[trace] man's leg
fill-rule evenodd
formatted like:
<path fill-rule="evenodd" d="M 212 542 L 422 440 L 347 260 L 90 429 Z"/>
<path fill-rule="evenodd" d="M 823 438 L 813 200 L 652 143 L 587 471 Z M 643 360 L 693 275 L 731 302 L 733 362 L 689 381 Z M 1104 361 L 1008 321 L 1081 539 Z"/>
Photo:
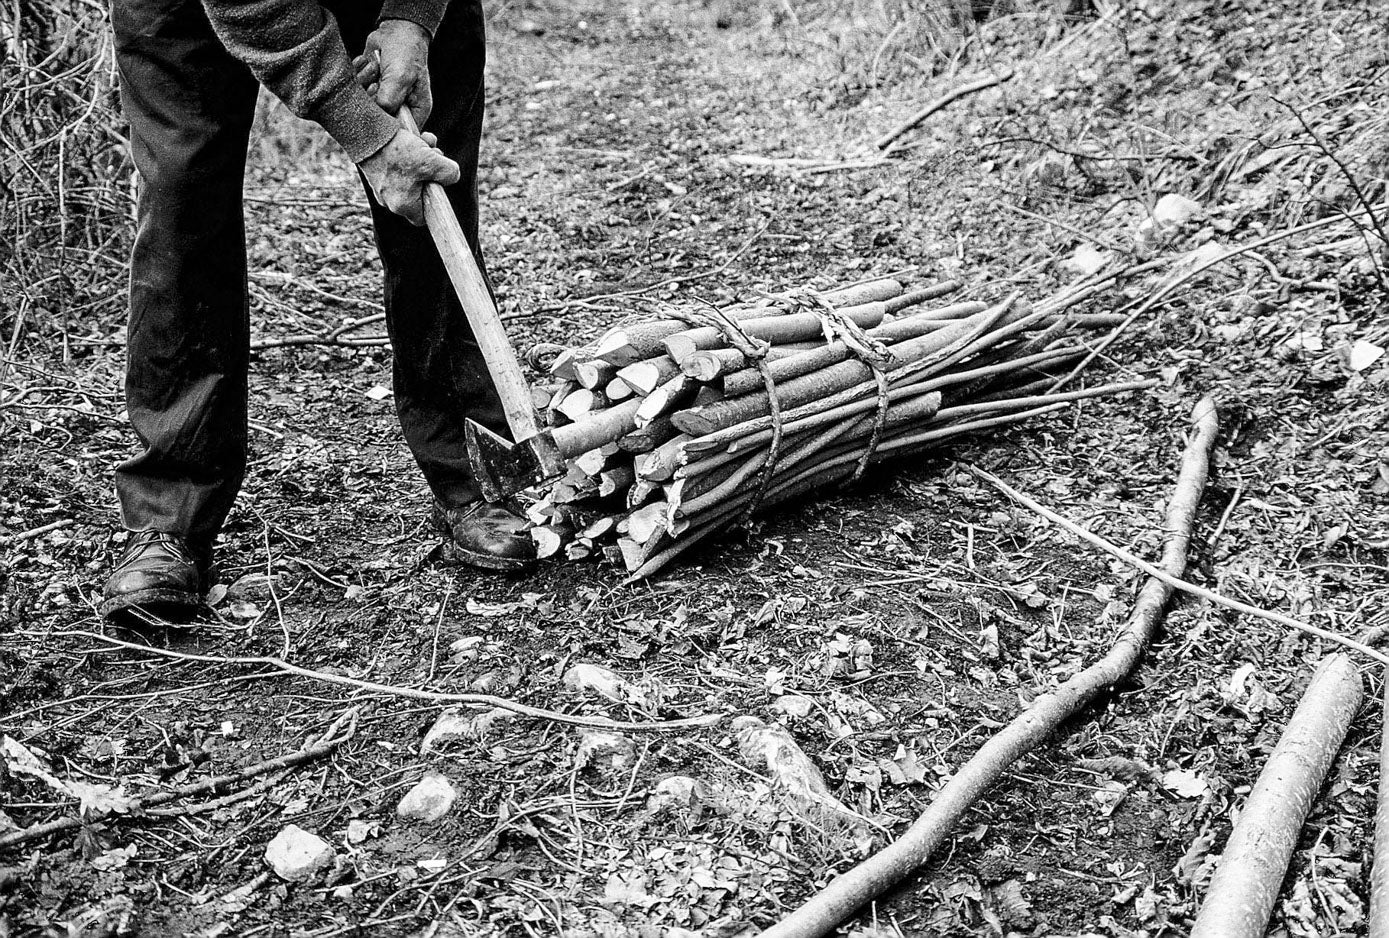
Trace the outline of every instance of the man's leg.
<path fill-rule="evenodd" d="M 258 86 L 246 67 L 231 57 L 216 38 L 198 0 L 115 0 L 112 14 L 124 112 L 130 124 L 133 155 L 140 179 L 137 232 L 131 262 L 126 388 L 128 413 L 144 450 L 117 469 L 116 484 L 125 528 L 135 532 L 160 532 L 185 539 L 203 561 L 231 506 L 245 471 L 248 324 L 245 247 L 241 197 L 247 143 Z"/>
<path fill-rule="evenodd" d="M 459 559 L 496 569 L 520 569 L 529 558 L 530 540 L 506 511 L 476 505 L 481 497 L 467 462 L 464 432 L 465 419 L 472 419 L 504 435 L 509 435 L 501 404 L 476 341 L 428 231 L 386 210 L 371 198 L 373 221 L 385 273 L 385 308 L 394 354 L 393 393 L 404 436 L 444 514 L 440 519 L 463 552 Z M 461 166 L 461 180 L 447 190 L 466 237 L 485 275 L 478 239 L 477 173 L 484 107 L 485 32 L 480 0 L 452 0 L 431 44 L 429 56 L 433 111 L 424 129 L 437 135 L 439 148 Z M 344 13 L 338 16 L 350 53 L 360 52 L 366 31 Z"/>

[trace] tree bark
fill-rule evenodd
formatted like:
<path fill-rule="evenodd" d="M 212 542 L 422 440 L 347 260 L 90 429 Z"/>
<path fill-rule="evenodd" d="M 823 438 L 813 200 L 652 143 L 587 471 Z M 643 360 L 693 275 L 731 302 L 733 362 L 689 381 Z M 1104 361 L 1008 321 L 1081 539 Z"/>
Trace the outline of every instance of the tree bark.
<path fill-rule="evenodd" d="M 1337 653 L 1322 661 L 1240 813 L 1189 938 L 1263 938 L 1303 824 L 1363 697 L 1361 676 L 1348 655 Z"/>

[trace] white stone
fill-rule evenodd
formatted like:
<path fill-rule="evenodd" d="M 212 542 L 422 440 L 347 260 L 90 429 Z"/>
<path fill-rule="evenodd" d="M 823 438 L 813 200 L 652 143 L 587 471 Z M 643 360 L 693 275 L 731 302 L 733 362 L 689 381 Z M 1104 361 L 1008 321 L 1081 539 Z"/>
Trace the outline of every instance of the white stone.
<path fill-rule="evenodd" d="M 580 769 L 591 766 L 601 769 L 620 769 L 631 765 L 635 755 L 635 747 L 631 739 L 620 733 L 596 730 L 584 730 L 575 757 L 575 764 Z"/>
<path fill-rule="evenodd" d="M 578 663 L 569 668 L 563 676 L 562 681 L 564 685 L 573 689 L 592 692 L 617 702 L 625 702 L 632 699 L 633 686 L 627 681 L 611 670 L 594 664 Z"/>
<path fill-rule="evenodd" d="M 466 715 L 460 709 L 449 709 L 442 713 L 421 743 L 420 752 L 426 754 L 447 740 L 461 738 L 484 740 L 502 730 L 517 715 L 514 711 L 499 707 L 482 712 Z"/>
<path fill-rule="evenodd" d="M 400 801 L 396 810 L 397 816 L 406 820 L 415 820 L 428 823 L 438 821 L 449 813 L 457 797 L 457 791 L 446 777 L 438 773 L 427 773 Z"/>
<path fill-rule="evenodd" d="M 772 704 L 773 709 L 793 719 L 802 719 L 810 715 L 815 707 L 815 703 L 810 697 L 796 694 L 788 694 L 778 697 Z"/>
<path fill-rule="evenodd" d="M 333 847 L 320 837 L 293 824 L 288 824 L 270 841 L 265 850 L 264 859 L 277 876 L 287 881 L 298 882 L 309 878 L 332 862 L 334 855 Z"/>
<path fill-rule="evenodd" d="M 1075 273 L 1085 276 L 1093 275 L 1110 263 L 1112 259 L 1112 252 L 1101 250 L 1088 243 L 1084 243 L 1078 247 L 1070 258 L 1062 263 L 1063 267 Z"/>
<path fill-rule="evenodd" d="M 1358 372 L 1368 368 L 1385 355 L 1385 349 L 1371 342 L 1363 340 L 1357 340 L 1350 347 L 1346 355 L 1346 363 L 1351 370 Z"/>
<path fill-rule="evenodd" d="M 1169 194 L 1160 198 L 1153 210 L 1152 217 L 1159 225 L 1180 227 L 1205 212 L 1200 204 L 1184 196 L 1177 194 Z"/>

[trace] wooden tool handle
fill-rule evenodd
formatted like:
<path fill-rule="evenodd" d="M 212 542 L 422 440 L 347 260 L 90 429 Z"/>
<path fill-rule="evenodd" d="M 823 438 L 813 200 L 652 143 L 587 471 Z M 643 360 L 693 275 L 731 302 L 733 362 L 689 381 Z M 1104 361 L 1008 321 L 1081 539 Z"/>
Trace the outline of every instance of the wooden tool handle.
<path fill-rule="evenodd" d="M 436 183 L 426 183 L 423 193 L 424 212 L 427 226 L 470 324 L 500 398 L 507 423 L 516 442 L 538 435 L 540 431 L 529 384 L 525 377 L 515 351 L 508 338 L 493 300 L 444 188 Z M 397 114 L 405 128 L 416 134 L 421 133 L 408 106 L 402 105 Z"/>

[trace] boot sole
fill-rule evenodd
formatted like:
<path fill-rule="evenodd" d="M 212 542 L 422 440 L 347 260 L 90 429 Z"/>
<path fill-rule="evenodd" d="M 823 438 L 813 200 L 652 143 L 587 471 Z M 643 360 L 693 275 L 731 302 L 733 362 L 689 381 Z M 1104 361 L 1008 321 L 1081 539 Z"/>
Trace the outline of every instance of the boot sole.
<path fill-rule="evenodd" d="M 147 609 L 152 613 L 160 611 L 180 613 L 196 612 L 203 604 L 200 596 L 184 591 L 166 588 L 154 588 L 132 592 L 105 600 L 98 608 L 103 617 L 110 618 L 137 608 Z"/>
<path fill-rule="evenodd" d="M 526 572 L 536 567 L 538 563 L 536 559 L 503 557 L 466 548 L 448 539 L 442 546 L 441 559 L 447 564 L 463 565 L 488 571 L 513 573 Z"/>

